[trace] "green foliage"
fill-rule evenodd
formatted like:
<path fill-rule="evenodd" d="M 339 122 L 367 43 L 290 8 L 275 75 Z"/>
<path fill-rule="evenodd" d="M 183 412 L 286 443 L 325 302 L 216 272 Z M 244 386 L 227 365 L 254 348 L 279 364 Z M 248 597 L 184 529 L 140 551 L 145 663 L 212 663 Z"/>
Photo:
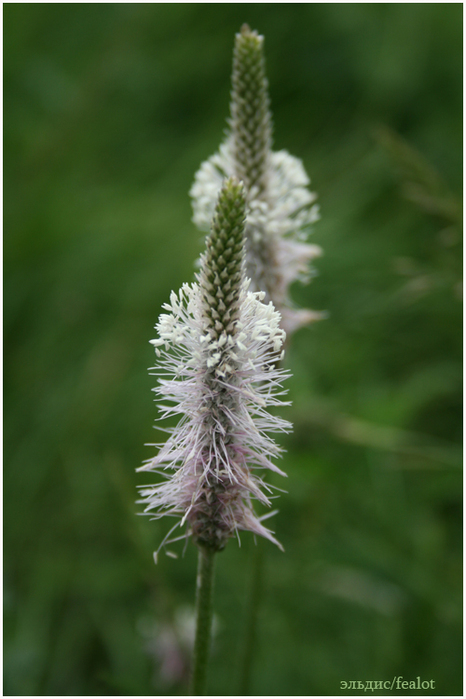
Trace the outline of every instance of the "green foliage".
<path fill-rule="evenodd" d="M 458 4 L 5 4 L 4 8 L 4 111 L 5 543 L 5 695 L 154 695 L 186 693 L 186 609 L 193 606 L 196 552 L 191 545 L 177 562 L 164 557 L 155 569 L 151 557 L 167 526 L 135 515 L 136 467 L 154 451 L 145 447 L 156 412 L 150 398 L 153 326 L 170 291 L 193 279 L 193 263 L 204 246 L 190 221 L 189 187 L 197 167 L 218 147 L 228 109 L 233 36 L 245 22 L 264 35 L 276 145 L 302 158 L 320 198 L 322 214 L 312 240 L 324 248 L 317 281 L 294 290 L 298 305 L 329 310 L 329 318 L 295 334 L 287 355 L 293 406 L 284 416 L 295 423 L 295 433 L 285 440 L 288 495 L 282 495 L 273 526 L 287 553 L 267 547 L 252 693 L 263 695 L 333 695 L 349 680 L 434 679 L 437 694 L 461 694 L 461 388 L 460 221 L 462 102 L 462 6 Z M 246 534 L 240 550 L 232 541 L 218 558 L 215 598 L 216 630 L 209 694 L 237 694 L 252 541 Z M 173 676 L 159 661 L 160 641 L 180 649 Z"/>

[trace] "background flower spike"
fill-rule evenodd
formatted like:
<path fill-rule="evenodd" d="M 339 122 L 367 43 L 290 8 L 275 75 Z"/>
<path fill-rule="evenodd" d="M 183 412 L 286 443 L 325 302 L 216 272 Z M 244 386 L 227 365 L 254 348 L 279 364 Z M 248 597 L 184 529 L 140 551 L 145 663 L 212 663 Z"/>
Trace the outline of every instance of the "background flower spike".
<path fill-rule="evenodd" d="M 233 56 L 232 87 L 228 136 L 218 152 L 201 165 L 190 192 L 192 198 L 194 223 L 202 230 L 208 230 L 222 180 L 233 175 L 244 182 L 247 203 L 245 237 L 247 275 L 251 280 L 251 289 L 265 291 L 265 301 L 272 301 L 282 315 L 281 326 L 289 333 L 304 325 L 324 317 L 323 313 L 295 307 L 290 296 L 290 287 L 295 280 L 308 281 L 311 275 L 309 262 L 322 254 L 321 247 L 307 243 L 307 235 L 311 226 L 319 217 L 316 195 L 307 189 L 310 182 L 301 161 L 284 150 L 272 152 L 272 122 L 263 48 L 264 38 L 246 24 L 236 36 Z"/>

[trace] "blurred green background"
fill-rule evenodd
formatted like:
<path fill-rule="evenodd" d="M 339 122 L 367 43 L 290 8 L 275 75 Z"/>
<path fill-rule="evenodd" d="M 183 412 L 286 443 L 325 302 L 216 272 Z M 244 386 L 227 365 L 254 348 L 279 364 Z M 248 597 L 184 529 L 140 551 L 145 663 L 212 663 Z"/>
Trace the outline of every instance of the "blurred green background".
<path fill-rule="evenodd" d="M 156 568 L 151 557 L 170 523 L 136 516 L 136 485 L 150 481 L 134 469 L 154 452 L 142 444 L 154 440 L 151 366 L 153 327 L 171 290 L 194 278 L 193 264 L 204 243 L 192 224 L 188 191 L 197 168 L 220 144 L 228 111 L 233 35 L 245 21 L 265 35 L 276 145 L 303 159 L 319 197 L 322 215 L 311 239 L 326 251 L 317 264 L 319 275 L 310 285 L 293 290 L 297 304 L 329 312 L 329 318 L 295 334 L 286 362 L 294 377 L 287 383 L 294 406 L 281 413 L 296 424 L 294 434 L 284 439 L 287 480 L 273 479 L 289 493 L 281 496 L 273 526 L 287 553 L 264 545 L 265 565 L 251 693 L 259 695 L 338 695 L 342 680 L 435 680 L 435 695 L 462 694 L 461 604 L 462 600 L 461 364 L 462 4 L 18 4 L 4 4 L 4 446 L 4 587 L 5 597 L 4 690 L 7 695 L 165 695 L 186 693 L 186 658 L 197 555 L 192 544 L 178 561 L 163 556 Z M 252 538 L 244 534 L 241 550 L 233 540 L 217 560 L 215 640 L 209 694 L 238 694 L 245 609 L 253 551 Z"/>

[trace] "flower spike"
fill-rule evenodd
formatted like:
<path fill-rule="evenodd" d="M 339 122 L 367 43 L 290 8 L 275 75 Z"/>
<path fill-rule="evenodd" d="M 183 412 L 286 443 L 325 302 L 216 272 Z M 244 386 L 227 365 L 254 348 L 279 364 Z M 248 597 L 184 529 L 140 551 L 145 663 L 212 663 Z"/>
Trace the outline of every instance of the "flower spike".
<path fill-rule="evenodd" d="M 230 127 L 233 135 L 233 154 L 237 177 L 242 180 L 248 193 L 254 192 L 255 197 L 260 198 L 265 194 L 267 187 L 267 174 L 272 143 L 272 134 L 271 115 L 269 107 L 268 85 L 265 70 L 265 63 L 263 49 L 263 37 L 254 32 L 245 23 L 236 37 L 233 56 L 233 60 Z"/>
<path fill-rule="evenodd" d="M 310 278 L 309 262 L 322 254 L 321 247 L 306 243 L 307 234 L 311 225 L 319 218 L 318 207 L 315 203 L 316 195 L 307 189 L 310 182 L 301 161 L 284 150 L 272 152 L 272 123 L 263 49 L 263 37 L 244 24 L 235 40 L 233 63 L 229 134 L 217 153 L 201 165 L 190 192 L 192 198 L 194 223 L 202 230 L 208 230 L 220 188 L 225 177 L 235 176 L 244 182 L 247 202 L 247 218 L 245 231 L 246 269 L 253 291 L 264 291 L 266 301 L 271 301 L 282 316 L 281 325 L 289 333 L 310 322 L 325 317 L 322 313 L 294 307 L 289 292 L 291 284 L 297 280 L 306 281 Z"/>
<path fill-rule="evenodd" d="M 291 431 L 290 423 L 266 412 L 269 405 L 283 405 L 280 381 L 288 375 L 277 367 L 286 335 L 279 325 L 280 317 L 271 304 L 265 305 L 260 301 L 265 294 L 249 292 L 244 267 L 244 224 L 246 204 L 243 185 L 232 177 L 222 185 L 196 284 L 184 285 L 178 295 L 172 292 L 170 302 L 163 307 L 169 312 L 160 316 L 157 326 L 158 338 L 152 341 L 158 358 L 159 385 L 154 390 L 159 397 L 169 401 L 172 405 L 160 405 L 161 419 L 174 415 L 181 416 L 179 424 L 170 430 L 170 436 L 155 457 L 139 469 L 164 474 L 167 480 L 155 485 L 141 488 L 141 504 L 157 518 L 165 514 L 177 516 L 199 546 L 215 552 L 223 549 L 228 539 L 242 530 L 249 530 L 280 545 L 254 512 L 252 501 L 256 499 L 268 506 L 271 502 L 263 490 L 271 490 L 256 473 L 258 469 L 271 469 L 284 475 L 271 460 L 282 451 L 266 433 Z"/>

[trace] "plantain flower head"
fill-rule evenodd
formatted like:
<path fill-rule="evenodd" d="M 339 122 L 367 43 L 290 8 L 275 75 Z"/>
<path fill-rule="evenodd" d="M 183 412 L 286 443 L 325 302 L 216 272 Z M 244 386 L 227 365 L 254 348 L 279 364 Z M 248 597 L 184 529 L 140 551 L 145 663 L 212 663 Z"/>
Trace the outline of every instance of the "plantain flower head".
<path fill-rule="evenodd" d="M 152 341 L 157 357 L 158 386 L 154 389 L 159 399 L 170 403 L 160 405 L 161 419 L 173 416 L 180 418 L 177 426 L 169 429 L 169 438 L 160 447 L 158 454 L 138 470 L 165 474 L 165 480 L 155 485 L 141 488 L 141 500 L 146 512 L 158 518 L 166 514 L 179 518 L 175 526 L 187 524 L 186 535 L 192 535 L 195 544 L 217 551 L 223 549 L 228 539 L 242 530 L 249 530 L 280 545 L 254 512 L 253 500 L 270 506 L 269 488 L 260 477 L 260 469 L 269 469 L 285 475 L 272 461 L 282 452 L 268 433 L 290 431 L 291 424 L 267 412 L 267 406 L 283 405 L 280 381 L 288 375 L 277 367 L 286 333 L 280 326 L 280 316 L 271 303 L 263 304 L 263 292 L 249 292 L 244 267 L 244 225 L 246 204 L 243 185 L 231 177 L 221 187 L 196 284 L 184 284 L 178 295 L 173 291 L 156 326 L 158 337 Z"/>
<path fill-rule="evenodd" d="M 202 230 L 208 230 L 220 188 L 225 177 L 235 176 L 244 182 L 247 202 L 247 219 L 245 231 L 246 261 L 246 272 L 251 281 L 251 291 L 265 291 L 265 301 L 272 301 L 282 316 L 281 326 L 288 332 L 292 332 L 301 326 L 324 317 L 322 313 L 294 307 L 288 290 L 295 280 L 308 281 L 311 274 L 309 262 L 322 254 L 321 247 L 307 243 L 307 235 L 311 226 L 319 217 L 316 195 L 308 190 L 310 182 L 301 161 L 285 151 L 272 152 L 272 124 L 263 49 L 263 38 L 244 24 L 234 46 L 229 132 L 219 151 L 201 165 L 190 191 L 193 208 L 193 221 Z"/>

